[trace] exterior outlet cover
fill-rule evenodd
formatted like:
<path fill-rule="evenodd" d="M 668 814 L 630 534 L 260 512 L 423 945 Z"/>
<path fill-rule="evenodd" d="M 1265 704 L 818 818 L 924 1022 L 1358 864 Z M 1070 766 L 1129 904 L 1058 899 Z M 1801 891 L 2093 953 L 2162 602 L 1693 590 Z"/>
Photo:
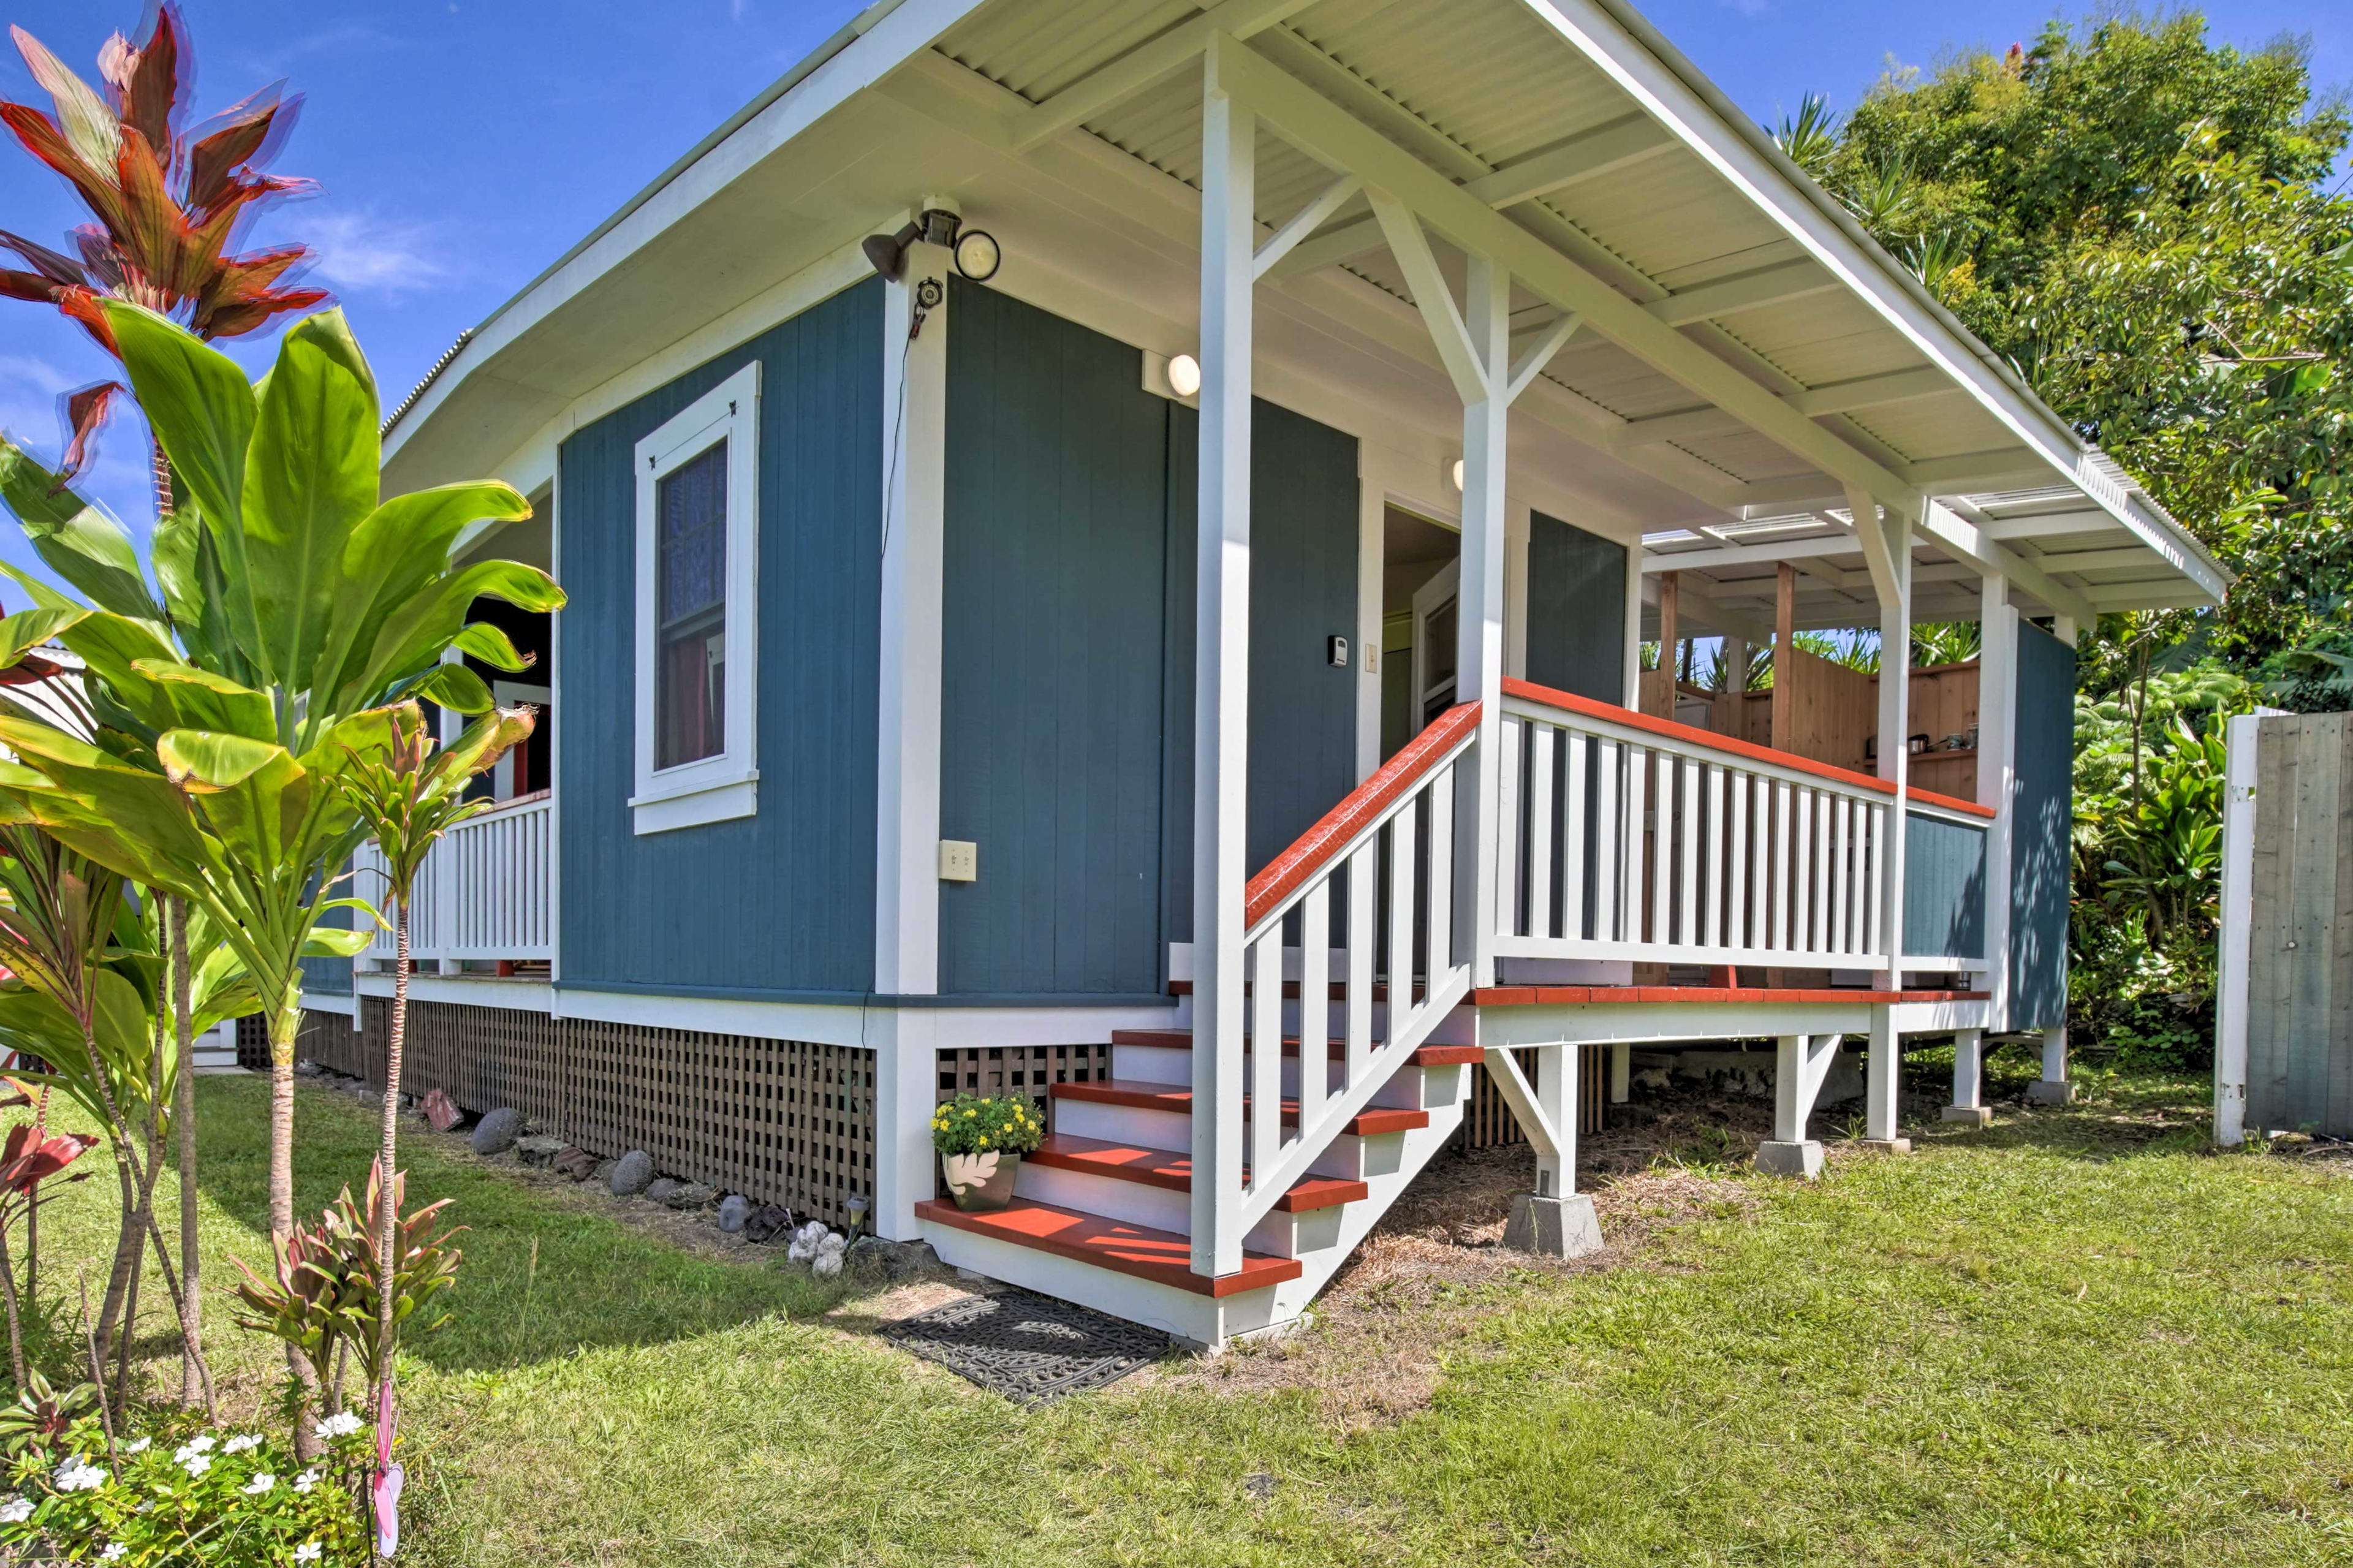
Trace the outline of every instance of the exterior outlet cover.
<path fill-rule="evenodd" d="M 1348 640 L 1345 637 L 1335 635 L 1327 637 L 1327 661 L 1334 668 L 1345 668 L 1349 661 L 1349 648 Z"/>
<path fill-rule="evenodd" d="M 968 882 L 976 881 L 977 846 L 974 841 L 944 840 L 939 843 L 939 879 L 944 881 Z"/>

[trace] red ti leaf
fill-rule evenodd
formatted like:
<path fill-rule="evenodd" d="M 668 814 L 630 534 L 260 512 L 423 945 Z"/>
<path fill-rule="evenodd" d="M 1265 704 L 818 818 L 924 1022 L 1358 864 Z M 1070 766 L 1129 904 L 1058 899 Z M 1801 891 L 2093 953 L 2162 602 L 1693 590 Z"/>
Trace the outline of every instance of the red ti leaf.
<path fill-rule="evenodd" d="M 82 285 L 88 282 L 83 268 L 72 259 L 38 244 L 0 229 L 0 247 L 13 250 L 44 277 L 61 284 Z"/>
<path fill-rule="evenodd" d="M 182 85 L 182 23 L 176 5 L 160 5 L 149 39 L 138 48 L 121 106 L 123 122 L 146 137 L 153 147 L 168 155 L 173 144 L 172 119 Z"/>
<path fill-rule="evenodd" d="M 65 403 L 69 438 L 57 482 L 50 489 L 51 496 L 62 492 L 87 463 L 90 441 L 111 410 L 114 399 L 127 391 L 121 383 L 111 381 L 87 386 L 69 395 Z"/>

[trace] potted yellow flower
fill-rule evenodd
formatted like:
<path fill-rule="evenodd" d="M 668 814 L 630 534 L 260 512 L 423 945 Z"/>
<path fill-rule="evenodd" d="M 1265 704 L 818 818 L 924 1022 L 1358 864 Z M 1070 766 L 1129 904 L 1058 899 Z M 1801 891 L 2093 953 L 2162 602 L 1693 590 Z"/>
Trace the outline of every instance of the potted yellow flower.
<path fill-rule="evenodd" d="M 1043 1123 L 1036 1104 L 1024 1096 L 976 1097 L 962 1095 L 937 1109 L 932 1127 L 934 1145 L 941 1156 L 944 1180 L 958 1208 L 967 1211 L 999 1210 L 1010 1204 L 1022 1155 L 1035 1151 L 1043 1140 Z"/>

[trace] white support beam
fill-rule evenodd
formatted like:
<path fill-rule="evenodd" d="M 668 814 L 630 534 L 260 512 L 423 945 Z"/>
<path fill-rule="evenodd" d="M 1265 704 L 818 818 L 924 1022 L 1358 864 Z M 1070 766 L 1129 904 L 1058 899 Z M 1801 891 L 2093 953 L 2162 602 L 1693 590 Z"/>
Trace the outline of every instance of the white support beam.
<path fill-rule="evenodd" d="M 1254 116 L 1229 92 L 1226 68 L 1239 46 L 1213 35 L 1205 52 L 1199 334 L 1202 377 L 1198 435 L 1193 921 L 1194 1016 L 1191 1217 L 1191 1262 L 1194 1271 L 1215 1277 L 1240 1268 L 1243 1235 L 1229 1191 L 1238 1193 L 1243 1164 L 1241 1096 L 1244 1091 L 1244 929 L 1249 644 L 1251 536 L 1250 493 L 1256 133 Z"/>
<path fill-rule="evenodd" d="M 1757 644 L 1769 644 L 1774 631 L 1768 619 L 1757 618 L 1732 607 L 1696 585 L 1691 575 L 1684 574 L 1678 589 L 1678 611 L 1687 636 L 1694 624 L 1722 636 L 1741 637 Z"/>
<path fill-rule="evenodd" d="M 1564 312 L 1511 363 L 1502 399 L 1507 405 L 1514 403 L 1581 325 L 1581 317 L 1572 312 Z"/>
<path fill-rule="evenodd" d="M 2015 783 L 2015 717 L 2017 703 L 2019 616 L 2010 599 L 2008 580 L 2000 574 L 1987 574 L 1981 581 L 1978 713 L 1978 802 L 1996 811 L 1986 833 L 1984 952 L 1991 963 L 1986 982 L 1989 994 L 1988 1022 L 1997 1032 L 2009 1028 L 2010 963 L 2012 805 Z"/>
<path fill-rule="evenodd" d="M 1471 390 L 1463 395 L 1463 478 L 1458 600 L 1457 700 L 1480 701 L 1479 742 L 1458 766 L 1457 802 L 1472 802 L 1472 810 L 1458 813 L 1457 865 L 1463 868 L 1473 916 L 1467 930 L 1474 987 L 1495 984 L 1494 962 L 1503 771 L 1497 761 L 1501 756 L 1505 600 L 1506 505 L 1509 409 L 1504 392 L 1509 364 L 1511 276 L 1490 258 L 1475 255 L 1468 258 L 1465 311 L 1456 321 L 1468 327 L 1464 347 L 1472 362 Z"/>
<path fill-rule="evenodd" d="M 1317 228 L 1360 188 L 1360 182 L 1353 175 L 1341 175 L 1305 205 L 1273 236 L 1259 247 L 1253 257 L 1253 279 L 1263 278 L 1267 271 Z"/>
<path fill-rule="evenodd" d="M 1839 289 L 1839 280 L 1810 259 L 1784 262 L 1744 275 L 1683 290 L 1642 307 L 1655 319 L 1670 326 L 1683 326 Z"/>
<path fill-rule="evenodd" d="M 1965 492 L 1999 490 L 2007 488 L 2032 486 L 2051 479 L 2050 467 L 2021 447 L 1932 459 L 1906 464 L 1898 470 L 1906 481 L 1922 489 Z"/>
<path fill-rule="evenodd" d="M 2092 601 L 2075 588 L 2063 584 L 2017 552 L 1987 536 L 1987 532 L 1944 504 L 1932 500 L 1924 507 L 1918 533 L 1954 560 L 1974 565 L 1986 574 L 2001 575 L 2055 612 L 2089 623 L 2097 617 Z"/>
<path fill-rule="evenodd" d="M 2149 551 L 2137 545 L 2120 548 L 2025 555 L 2031 563 L 2047 573 L 2065 573 L 2151 567 L 2162 563 Z M 2179 578 L 2169 578 L 2169 582 L 2179 583 Z"/>
<path fill-rule="evenodd" d="M 1612 449 L 1620 450 L 1734 433 L 1744 428 L 1740 421 L 1719 408 L 1711 407 L 1629 420 L 1611 440 Z"/>
<path fill-rule="evenodd" d="M 1842 532 L 1837 535 L 1787 539 L 1778 542 L 1728 545 L 1712 549 L 1647 552 L 1641 557 L 1642 571 L 1694 570 L 1711 573 L 1728 567 L 1748 564 L 1768 564 L 1799 558 L 1849 554 L 1858 548 L 1851 535 Z"/>
<path fill-rule="evenodd" d="M 1369 187 L 1366 193 L 1381 228 L 1405 278 L 1414 303 L 1425 321 L 1434 345 L 1463 403 L 1483 402 L 1490 395 L 1489 371 L 1437 262 L 1420 222 L 1407 206 L 1384 188 Z M 1508 343 L 1508 317 L 1504 325 Z"/>
<path fill-rule="evenodd" d="M 1313 0 L 1225 0 L 1206 12 L 1145 42 L 1029 109 L 1016 112 L 1008 127 L 1008 141 L 1016 152 L 1027 152 L 1047 140 L 1078 125 L 1108 106 L 1187 67 L 1219 33 L 1244 39 L 1282 21 L 1284 17 L 1305 7 Z"/>
<path fill-rule="evenodd" d="M 1776 392 L 1746 375 L 1550 245 L 1506 217 L 1263 58 L 1245 48 L 1236 48 L 1229 79 L 1260 117 L 1327 167 L 1348 170 L 1386 192 L 1471 253 L 1491 257 L 1525 288 L 1564 311 L 1580 311 L 1588 326 L 1687 389 L 1718 405 L 1841 484 L 1855 484 L 1896 507 L 1911 505 L 1917 487 L 1785 404 Z"/>
<path fill-rule="evenodd" d="M 1637 113 L 1620 118 L 1572 137 L 1554 146 L 1497 167 L 1493 173 L 1467 183 L 1465 188 L 1481 201 L 1499 209 L 1568 188 L 1669 150 L 1674 143 L 1666 131 L 1647 116 Z"/>

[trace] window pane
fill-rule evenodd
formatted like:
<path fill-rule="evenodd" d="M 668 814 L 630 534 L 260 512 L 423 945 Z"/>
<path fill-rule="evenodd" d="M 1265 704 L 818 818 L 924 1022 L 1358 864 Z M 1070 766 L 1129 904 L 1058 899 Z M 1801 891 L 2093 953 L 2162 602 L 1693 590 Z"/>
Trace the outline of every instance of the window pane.
<path fill-rule="evenodd" d="M 723 748 L 726 546 L 726 444 L 723 440 L 660 479 L 658 489 L 657 671 L 657 768 L 668 768 L 719 753 Z"/>

